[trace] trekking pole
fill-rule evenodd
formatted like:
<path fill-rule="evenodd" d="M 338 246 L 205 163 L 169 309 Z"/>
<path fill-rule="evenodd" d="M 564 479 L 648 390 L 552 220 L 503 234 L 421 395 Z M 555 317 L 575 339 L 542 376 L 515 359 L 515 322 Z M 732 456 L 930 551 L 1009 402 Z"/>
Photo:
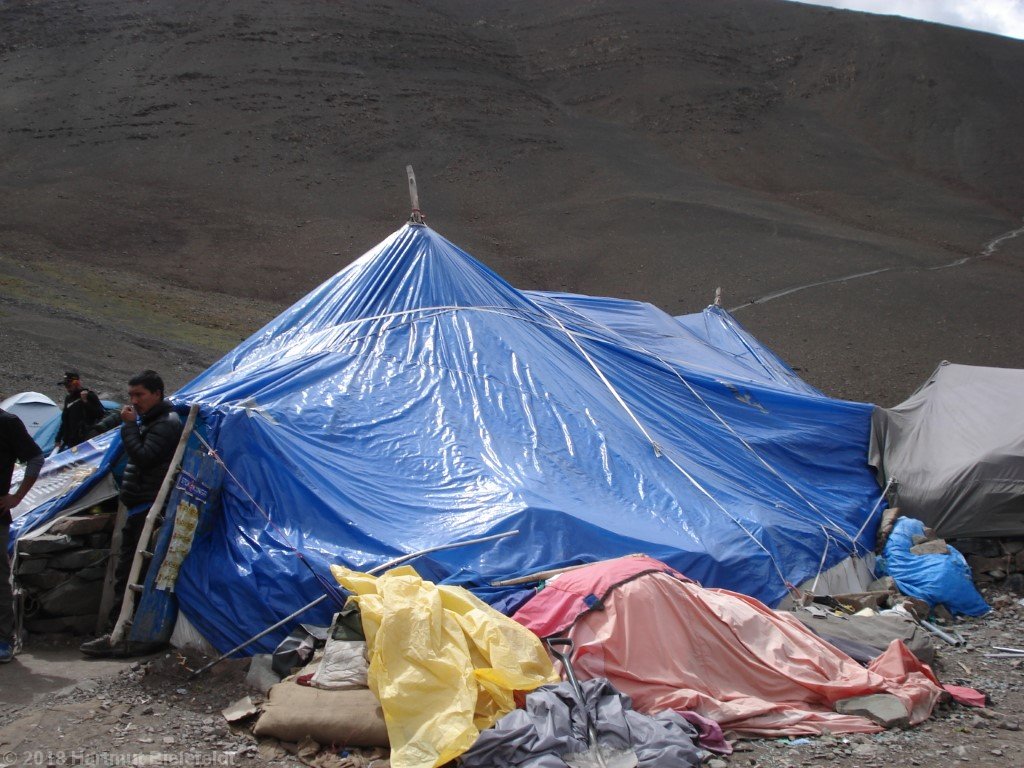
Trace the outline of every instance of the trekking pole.
<path fill-rule="evenodd" d="M 434 547 L 407 554 L 386 562 L 367 571 L 368 574 L 373 575 L 407 561 L 421 556 L 439 551 L 462 547 L 501 539 L 519 534 L 518 529 L 508 532 Z M 286 617 L 218 657 L 204 666 L 192 672 L 189 679 L 194 679 L 204 672 L 230 656 L 277 629 L 327 599 L 328 595 L 324 594 Z"/>

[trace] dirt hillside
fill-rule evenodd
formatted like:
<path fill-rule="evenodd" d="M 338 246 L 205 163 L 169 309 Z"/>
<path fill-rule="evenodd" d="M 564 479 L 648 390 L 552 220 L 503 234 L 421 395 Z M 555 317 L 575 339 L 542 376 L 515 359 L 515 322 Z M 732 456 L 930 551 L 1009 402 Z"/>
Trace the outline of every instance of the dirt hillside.
<path fill-rule="evenodd" d="M 235 0 L 217 3 L 3 0 L 0 14 L 0 392 L 40 389 L 54 395 L 55 374 L 73 365 L 98 389 L 118 394 L 127 375 L 144 366 L 159 368 L 175 388 L 293 301 L 399 227 L 409 214 L 403 167 L 414 164 L 429 224 L 519 286 L 645 299 L 676 315 L 700 310 L 722 285 L 725 303 L 748 328 L 828 394 L 891 405 L 907 396 L 940 360 L 1024 368 L 1024 257 L 1024 144 L 1024 43 L 946 27 L 770 0 L 719 0 L 714 3 L 428 0 L 353 3 Z"/>
<path fill-rule="evenodd" d="M 941 361 L 1024 368 L 1024 43 L 980 33 L 773 0 L 670 2 L 663 0 L 224 0 L 213 4 L 172 0 L 0 0 L 0 395 L 31 389 L 61 395 L 53 383 L 71 366 L 102 394 L 120 395 L 127 377 L 145 367 L 158 368 L 174 390 L 288 305 L 402 225 L 409 213 L 404 167 L 413 164 L 429 224 L 519 287 L 643 299 L 677 315 L 701 310 L 720 285 L 737 318 L 811 382 L 836 396 L 891 405 L 904 399 Z M 228 728 L 216 712 L 240 693 L 235 679 L 199 687 L 186 682 L 174 657 L 125 664 L 123 675 L 63 681 L 48 662 L 75 652 L 33 644 L 5 671 L 35 683 L 0 683 L 0 764 L 136 764 L 298 765 L 294 757 L 260 753 L 250 736 Z M 749 742 L 720 766 L 926 766 L 956 763 L 1007 768 L 1022 765 L 1020 660 L 986 657 L 994 644 L 1019 646 L 1024 610 L 1018 595 L 999 594 L 987 619 L 960 624 L 969 644 L 939 651 L 942 680 L 978 686 L 991 696 L 991 712 L 946 706 L 921 728 L 868 737 Z M 32 685 L 43 686 L 34 700 L 17 697 Z"/>

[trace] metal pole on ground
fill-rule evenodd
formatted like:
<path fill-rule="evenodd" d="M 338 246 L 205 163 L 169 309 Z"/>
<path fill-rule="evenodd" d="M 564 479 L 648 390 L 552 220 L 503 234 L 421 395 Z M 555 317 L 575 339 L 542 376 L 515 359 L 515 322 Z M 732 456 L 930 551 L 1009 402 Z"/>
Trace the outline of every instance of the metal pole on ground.
<path fill-rule="evenodd" d="M 367 571 L 371 575 L 387 570 L 407 561 L 425 555 L 444 550 L 463 547 L 501 539 L 519 534 L 518 529 L 508 532 L 434 547 L 407 554 L 386 562 Z M 192 673 L 189 679 L 194 679 L 223 660 L 236 653 L 326 600 L 328 595 L 324 594 L 291 614 L 233 648 Z"/>

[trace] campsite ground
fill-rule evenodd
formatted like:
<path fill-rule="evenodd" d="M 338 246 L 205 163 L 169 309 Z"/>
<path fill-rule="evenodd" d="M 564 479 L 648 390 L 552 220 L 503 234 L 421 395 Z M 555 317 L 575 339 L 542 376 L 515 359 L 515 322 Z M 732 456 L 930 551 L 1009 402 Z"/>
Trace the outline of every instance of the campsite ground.
<path fill-rule="evenodd" d="M 137 660 L 111 662 L 81 659 L 72 640 L 30 637 L 25 650 L 11 665 L 0 667 L 0 765 L 81 766 L 136 765 L 206 765 L 277 766 L 302 764 L 292 745 L 256 741 L 245 726 L 230 727 L 220 711 L 245 695 L 260 696 L 245 686 L 246 661 L 227 661 L 193 682 L 188 673 L 202 661 L 173 651 Z M 984 768 L 1019 768 L 1024 762 L 1024 673 L 1022 660 L 986 657 L 993 645 L 1019 647 L 1024 636 L 1024 605 L 1021 597 L 996 586 L 984 592 L 993 610 L 987 617 L 962 621 L 955 626 L 969 643 L 957 648 L 939 644 L 935 669 L 942 682 L 972 686 L 988 694 L 992 704 L 982 711 L 951 704 L 940 705 L 930 719 L 916 728 L 869 735 L 738 741 L 735 752 L 714 765 L 718 768 L 773 768 L 893 766 L 941 766 L 962 762 Z"/>
<path fill-rule="evenodd" d="M 0 385 L 0 396 L 33 389 L 60 398 L 59 374 L 74 366 L 100 394 L 120 398 L 129 375 L 153 366 L 175 390 L 291 303 L 403 224 L 408 211 L 403 168 L 413 163 L 431 225 L 520 288 L 639 298 L 674 314 L 699 311 L 721 286 L 738 319 L 812 383 L 831 395 L 892 406 L 909 395 L 940 361 L 1015 367 L 1024 365 L 1021 298 L 1024 292 L 1020 125 L 1024 122 L 1022 43 L 944 27 L 765 0 L 695 3 L 366 2 L 227 0 L 221 3 L 34 0 L 0 5 Z M 157 754 L 177 763 L 271 765 L 247 735 L 225 727 L 218 710 L 244 693 L 237 665 L 200 683 L 188 683 L 174 655 L 116 664 L 80 661 L 70 640 L 31 638 L 23 655 L 0 671 L 0 763 L 106 765 Z M 993 719 L 953 706 L 915 730 L 863 738 L 749 742 L 726 761 L 729 766 L 942 765 L 955 761 L 1002 768 L 1024 765 L 1022 669 L 1012 660 L 983 658 L 990 644 L 1021 645 L 1024 609 L 1006 595 L 991 617 L 963 625 L 969 649 L 940 649 L 940 676 L 964 680 L 991 693 Z"/>

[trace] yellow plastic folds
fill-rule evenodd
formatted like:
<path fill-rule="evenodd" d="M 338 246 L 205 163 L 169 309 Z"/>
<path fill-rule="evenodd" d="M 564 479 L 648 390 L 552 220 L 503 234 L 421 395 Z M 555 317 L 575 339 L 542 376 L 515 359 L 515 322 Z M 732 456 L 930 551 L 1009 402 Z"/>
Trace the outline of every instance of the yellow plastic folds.
<path fill-rule="evenodd" d="M 479 733 L 514 708 L 513 691 L 529 691 L 558 678 L 537 636 L 490 607 L 463 588 L 438 585 L 421 579 L 412 567 L 402 566 L 376 577 L 333 565 L 332 574 L 343 587 L 354 593 L 359 606 L 370 659 L 368 684 L 380 700 L 391 746 L 391 763 L 394 768 L 433 768 L 454 759 L 472 746 Z"/>

